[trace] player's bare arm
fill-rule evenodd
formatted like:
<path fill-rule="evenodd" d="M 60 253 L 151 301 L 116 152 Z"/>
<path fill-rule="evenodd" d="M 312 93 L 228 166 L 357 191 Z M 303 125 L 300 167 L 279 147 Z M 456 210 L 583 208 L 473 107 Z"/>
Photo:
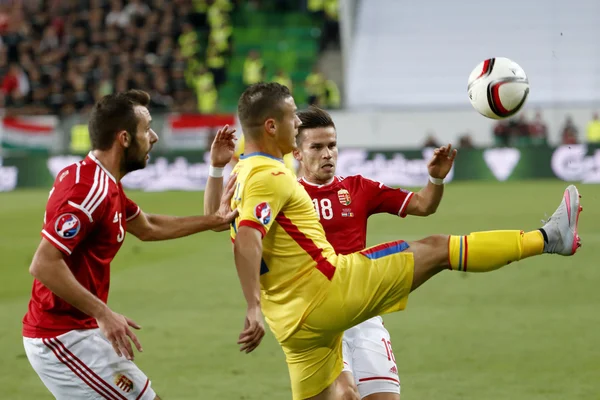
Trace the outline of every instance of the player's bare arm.
<path fill-rule="evenodd" d="M 136 323 L 122 315 L 115 313 L 104 303 L 81 285 L 68 267 L 63 258 L 63 253 L 60 251 L 45 238 L 43 238 L 35 253 L 29 270 L 32 275 L 55 294 L 84 313 L 96 319 L 100 328 L 104 334 L 111 342 L 115 351 L 119 356 L 123 355 L 131 360 L 135 357 L 129 338 L 133 341 L 139 351 L 143 350 L 136 336 L 128 327 L 140 328 Z"/>
<path fill-rule="evenodd" d="M 421 216 L 425 216 L 430 215 L 436 212 L 443 196 L 444 187 L 441 182 L 448 174 L 452 166 L 458 150 L 452 148 L 449 143 L 447 146 L 441 147 L 434 150 L 433 156 L 428 165 L 428 171 L 431 178 L 426 186 L 418 192 L 415 193 L 407 206 L 406 213 L 410 215 Z"/>
<path fill-rule="evenodd" d="M 226 125 L 219 130 L 211 146 L 210 154 L 211 160 L 211 166 L 204 194 L 204 215 L 212 215 L 218 211 L 223 190 L 223 170 L 227 164 L 231 161 L 235 151 L 235 134 L 236 130 Z"/>
<path fill-rule="evenodd" d="M 209 230 L 220 232 L 229 229 L 229 225 L 238 215 L 238 210 L 231 210 L 230 202 L 234 192 L 235 184 L 235 179 L 230 179 L 225 191 L 221 197 L 220 205 L 216 213 L 213 215 L 180 217 L 174 216 L 148 214 L 141 211 L 139 216 L 127 223 L 127 231 L 143 241 L 154 241 L 174 239 Z"/>
<path fill-rule="evenodd" d="M 240 335 L 238 342 L 241 346 L 240 350 L 249 353 L 256 349 L 264 336 L 264 325 L 260 301 L 260 283 L 259 279 L 260 271 L 260 265 L 262 254 L 262 241 L 261 232 L 253 228 L 245 226 L 241 226 L 238 231 L 234 245 L 234 256 L 237 271 L 247 305 L 247 311 L 243 330 Z"/>

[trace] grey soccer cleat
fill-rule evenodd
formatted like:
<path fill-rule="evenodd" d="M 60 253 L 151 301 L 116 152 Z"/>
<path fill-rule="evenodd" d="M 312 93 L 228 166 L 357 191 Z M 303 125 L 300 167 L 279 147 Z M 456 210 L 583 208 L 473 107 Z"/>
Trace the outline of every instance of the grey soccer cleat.
<path fill-rule="evenodd" d="M 581 240 L 578 234 L 578 223 L 579 215 L 582 210 L 580 203 L 581 196 L 574 185 L 569 185 L 564 192 L 562 201 L 557 209 L 551 217 L 547 220 L 542 228 L 546 233 L 548 241 L 544 245 L 543 253 L 558 254 L 568 256 L 573 255 L 581 245 Z"/>

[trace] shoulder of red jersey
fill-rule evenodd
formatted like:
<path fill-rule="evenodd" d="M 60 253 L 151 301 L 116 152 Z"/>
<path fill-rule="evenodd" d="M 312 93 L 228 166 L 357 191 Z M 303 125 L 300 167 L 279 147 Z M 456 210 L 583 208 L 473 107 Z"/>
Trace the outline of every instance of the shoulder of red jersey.
<path fill-rule="evenodd" d="M 369 189 L 377 192 L 382 191 L 397 190 L 406 194 L 410 194 L 410 191 L 402 188 L 393 188 L 380 181 L 375 180 L 365 177 L 361 175 L 353 175 L 343 179 L 343 184 L 348 187 L 352 186 L 362 190 L 363 189 Z"/>
<path fill-rule="evenodd" d="M 359 174 L 356 175 L 353 175 L 345 178 L 346 181 L 350 183 L 350 182 L 355 183 L 361 185 L 369 185 L 376 186 L 380 188 L 389 187 L 382 182 L 365 177 Z"/>
<path fill-rule="evenodd" d="M 376 182 L 364 177 L 364 176 L 357 174 L 358 175 L 344 176 L 337 176 L 338 180 L 343 186 L 350 187 L 360 187 L 366 182 L 379 184 L 379 182 Z"/>
<path fill-rule="evenodd" d="M 63 196 L 70 206 L 79 209 L 92 221 L 92 216 L 109 197 L 110 186 L 112 183 L 117 184 L 115 179 L 103 166 L 88 158 L 64 168 L 57 176 L 55 183 L 54 190 L 60 191 L 66 194 Z"/>

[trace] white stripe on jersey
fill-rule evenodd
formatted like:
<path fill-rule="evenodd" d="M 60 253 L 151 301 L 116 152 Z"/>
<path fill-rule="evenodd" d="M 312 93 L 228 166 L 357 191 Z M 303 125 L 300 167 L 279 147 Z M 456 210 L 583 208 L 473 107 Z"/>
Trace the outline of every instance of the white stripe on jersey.
<path fill-rule="evenodd" d="M 94 176 L 94 182 L 88 194 L 82 203 L 82 206 L 87 203 L 94 194 L 97 186 L 98 184 L 98 177 L 100 173 L 100 169 L 97 165 Z"/>
<path fill-rule="evenodd" d="M 80 210 L 89 218 L 90 222 L 93 222 L 92 214 L 86 209 L 79 205 L 71 201 L 68 201 L 68 204 L 71 206 Z"/>
<path fill-rule="evenodd" d="M 64 250 L 69 255 L 71 255 L 71 251 L 64 245 L 59 241 L 51 235 L 45 230 L 42 230 L 42 234 L 48 239 L 50 240 Z"/>
<path fill-rule="evenodd" d="M 399 216 L 404 212 L 407 205 L 411 198 L 413 197 L 414 193 L 412 192 L 410 192 L 406 197 L 398 213 Z"/>
<path fill-rule="evenodd" d="M 71 201 L 67 201 L 69 205 L 80 210 L 89 218 L 90 222 L 93 222 L 92 214 L 102 203 L 107 196 L 109 187 L 109 178 L 99 166 L 96 166 L 94 177 L 94 182 L 89 192 L 81 204 L 77 204 Z"/>
<path fill-rule="evenodd" d="M 100 171 L 98 180 L 99 182 L 97 189 L 91 199 L 87 202 L 84 201 L 81 205 L 83 207 L 91 211 L 91 209 L 96 202 L 101 196 L 103 192 L 104 186 L 105 181 L 106 181 L 104 172 L 101 169 Z"/>
<path fill-rule="evenodd" d="M 107 196 L 108 191 L 109 187 L 109 177 L 104 174 L 104 190 L 102 194 L 95 204 L 94 203 L 91 207 L 90 212 L 92 215 L 93 213 Z"/>
<path fill-rule="evenodd" d="M 140 214 L 141 210 L 139 206 L 138 207 L 135 213 L 127 218 L 126 217 L 126 221 L 130 221 L 137 217 Z"/>
<path fill-rule="evenodd" d="M 80 172 L 81 164 L 79 161 L 76 165 L 76 178 L 75 183 L 78 184 L 80 180 Z"/>
<path fill-rule="evenodd" d="M 116 185 L 117 181 L 114 177 L 104 166 L 93 154 L 91 151 L 90 151 L 88 155 L 89 158 L 93 160 L 96 164 L 102 168 L 102 169 Z"/>

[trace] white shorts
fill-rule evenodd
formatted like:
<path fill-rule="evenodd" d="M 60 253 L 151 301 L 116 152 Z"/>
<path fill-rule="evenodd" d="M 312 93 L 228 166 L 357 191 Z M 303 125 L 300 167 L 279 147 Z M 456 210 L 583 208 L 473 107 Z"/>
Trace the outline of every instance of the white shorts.
<path fill-rule="evenodd" d="M 350 372 L 354 376 L 361 398 L 377 393 L 400 393 L 400 381 L 394 355 L 392 350 L 389 332 L 384 328 L 382 317 L 374 317 L 344 332 L 342 344 L 343 348 L 344 372 Z"/>
<path fill-rule="evenodd" d="M 54 397 L 59 400 L 99 399 L 116 400 L 153 400 L 156 396 L 146 375 L 132 362 L 123 357 L 117 356 L 111 344 L 97 328 L 87 330 L 74 330 L 54 338 L 23 338 L 24 345 L 27 356 L 33 368 Z"/>

